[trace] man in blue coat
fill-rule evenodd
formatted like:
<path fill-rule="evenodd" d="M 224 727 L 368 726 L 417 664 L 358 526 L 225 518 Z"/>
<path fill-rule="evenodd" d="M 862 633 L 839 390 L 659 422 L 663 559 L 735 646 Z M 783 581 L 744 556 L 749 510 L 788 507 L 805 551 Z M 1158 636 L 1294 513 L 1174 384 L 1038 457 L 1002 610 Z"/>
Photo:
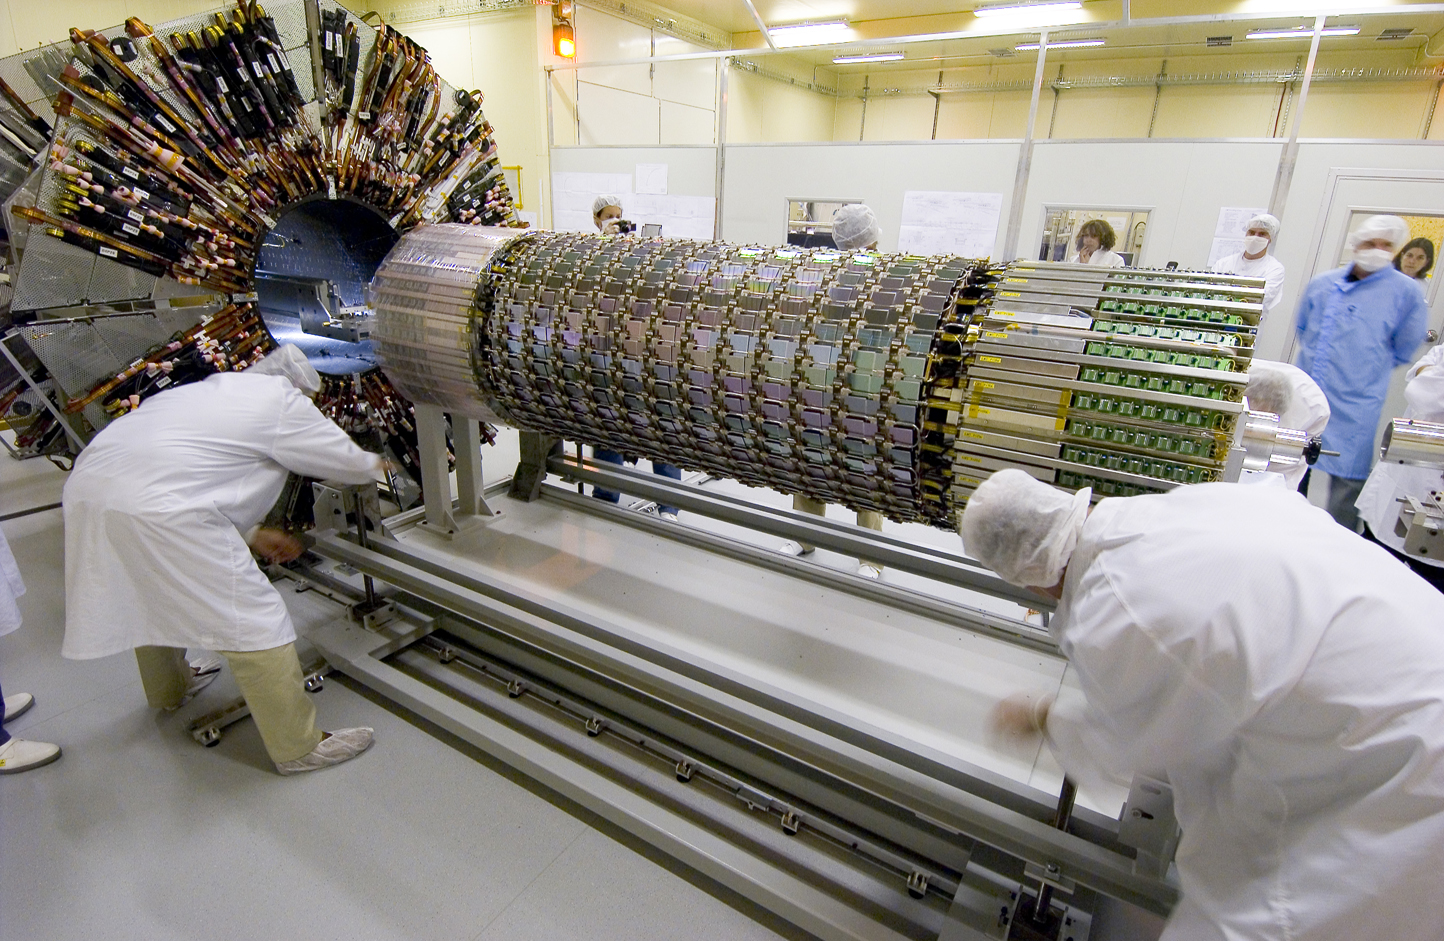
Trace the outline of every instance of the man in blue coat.
<path fill-rule="evenodd" d="M 1297 364 L 1324 390 L 1332 415 L 1323 436 L 1323 448 L 1340 454 L 1322 457 L 1315 467 L 1330 476 L 1329 512 L 1341 525 L 1356 530 L 1358 518 L 1354 503 L 1370 473 L 1377 427 L 1394 368 L 1408 363 L 1426 335 L 1427 305 L 1419 284 L 1392 267 L 1392 257 L 1409 239 L 1408 225 L 1396 215 L 1372 216 L 1349 236 L 1352 263 L 1314 278 L 1305 289 L 1296 317 L 1299 345 Z"/>

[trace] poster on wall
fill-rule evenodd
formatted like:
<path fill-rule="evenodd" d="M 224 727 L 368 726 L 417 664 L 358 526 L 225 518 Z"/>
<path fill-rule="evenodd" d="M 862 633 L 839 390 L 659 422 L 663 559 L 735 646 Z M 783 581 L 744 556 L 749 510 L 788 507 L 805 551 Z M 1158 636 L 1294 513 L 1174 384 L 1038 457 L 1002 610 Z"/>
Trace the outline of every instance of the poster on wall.
<path fill-rule="evenodd" d="M 1267 211 L 1263 208 L 1231 207 L 1221 207 L 1207 265 L 1210 270 L 1219 259 L 1242 252 L 1247 223 L 1256 216 Z"/>
<path fill-rule="evenodd" d="M 558 172 L 552 174 L 553 228 L 557 231 L 596 232 L 592 214 L 593 201 L 600 195 L 610 195 L 625 198 L 632 193 L 633 174 L 627 173 L 614 174 L 606 173 Z"/>
<path fill-rule="evenodd" d="M 1002 194 L 940 191 L 907 191 L 904 195 L 902 217 L 898 235 L 898 251 L 925 255 L 950 254 L 975 258 L 989 257 L 993 254 L 1001 214 Z"/>

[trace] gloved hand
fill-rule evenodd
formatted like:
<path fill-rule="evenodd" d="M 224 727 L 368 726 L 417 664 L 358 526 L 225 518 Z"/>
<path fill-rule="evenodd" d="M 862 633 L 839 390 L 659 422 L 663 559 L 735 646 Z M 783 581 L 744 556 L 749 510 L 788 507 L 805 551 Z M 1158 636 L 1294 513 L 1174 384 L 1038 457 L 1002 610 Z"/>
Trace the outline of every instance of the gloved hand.
<path fill-rule="evenodd" d="M 250 548 L 267 561 L 273 563 L 286 563 L 294 560 L 304 553 L 305 547 L 299 539 L 279 529 L 263 527 L 257 530 L 250 543 Z"/>

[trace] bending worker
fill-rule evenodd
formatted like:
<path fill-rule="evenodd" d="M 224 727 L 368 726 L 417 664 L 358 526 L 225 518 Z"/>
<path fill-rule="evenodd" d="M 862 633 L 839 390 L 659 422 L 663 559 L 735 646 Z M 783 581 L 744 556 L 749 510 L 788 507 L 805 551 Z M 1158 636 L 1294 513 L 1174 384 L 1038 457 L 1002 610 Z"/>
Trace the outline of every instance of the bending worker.
<path fill-rule="evenodd" d="M 283 599 L 252 559 L 251 549 L 275 562 L 291 561 L 303 552 L 300 543 L 286 533 L 257 526 L 281 494 L 288 472 L 358 484 L 374 479 L 382 467 L 381 458 L 359 448 L 306 397 L 320 391 L 320 378 L 297 347 L 287 344 L 242 373 L 227 372 L 157 394 L 101 431 L 78 457 L 63 492 L 66 576 L 66 628 L 62 654 L 73 659 L 98 658 L 134 648 L 149 705 L 170 710 L 184 704 L 210 677 L 196 677 L 184 658 L 185 647 L 215 650 L 226 658 L 270 756 L 282 775 L 308 771 L 350 759 L 370 746 L 373 730 L 359 727 L 324 734 L 318 727 L 294 645 L 296 634 Z"/>
<path fill-rule="evenodd" d="M 982 484 L 966 506 L 961 529 L 966 550 L 1010 582 L 1059 600 L 1050 628 L 1084 693 L 1065 703 L 1005 701 L 993 714 L 999 732 L 1044 735 L 1068 774 L 1083 785 L 1102 776 L 1125 781 L 1137 771 L 1168 779 L 1183 832 L 1176 859 L 1183 895 L 1160 941 L 1214 939 L 1434 941 L 1444 920 L 1444 894 L 1437 890 L 1444 849 L 1444 597 L 1377 546 L 1355 537 L 1285 486 L 1217 483 L 1180 487 L 1166 494 L 1104 499 L 1089 513 L 1089 492 L 1064 493 L 1017 470 L 1003 470 Z"/>
<path fill-rule="evenodd" d="M 1427 305 L 1418 283 L 1392 266 L 1394 255 L 1409 239 L 1409 228 L 1399 216 L 1372 216 L 1348 237 L 1353 259 L 1348 266 L 1316 276 L 1306 287 L 1295 318 L 1299 350 L 1296 363 L 1317 382 L 1327 396 L 1332 415 L 1323 439 L 1324 449 L 1340 453 L 1321 457 L 1315 466 L 1330 477 L 1328 511 L 1336 520 L 1351 531 L 1357 528 L 1355 502 L 1371 469 L 1378 424 L 1394 368 L 1408 363 L 1426 335 Z"/>
<path fill-rule="evenodd" d="M 1213 272 L 1265 279 L 1263 309 L 1266 313 L 1280 302 L 1286 268 L 1270 253 L 1280 225 L 1279 220 L 1271 214 L 1261 213 L 1248 221 L 1245 232 L 1243 251 L 1219 259 L 1212 268 Z"/>
<path fill-rule="evenodd" d="M 1245 395 L 1252 410 L 1270 412 L 1279 416 L 1280 427 L 1305 432 L 1309 437 L 1321 436 L 1331 416 L 1327 398 L 1317 384 L 1299 368 L 1290 364 L 1254 358 L 1250 364 Z M 1286 481 L 1301 492 L 1307 493 L 1308 464 L 1301 460 L 1282 474 Z"/>
<path fill-rule="evenodd" d="M 593 205 L 594 226 L 603 234 L 618 234 L 618 222 L 622 215 L 621 201 L 617 196 L 601 195 L 596 198 Z M 593 446 L 594 458 L 600 461 L 621 465 L 627 460 L 622 453 L 608 449 Z M 674 480 L 681 480 L 682 474 L 679 468 L 669 463 L 651 461 L 653 473 Z M 592 497 L 616 504 L 620 502 L 620 493 L 594 486 Z M 656 515 L 665 520 L 676 521 L 678 517 L 677 508 L 658 503 Z"/>
<path fill-rule="evenodd" d="M 872 210 L 863 203 L 846 204 L 834 214 L 832 235 L 835 246 L 841 251 L 876 251 L 880 237 L 880 226 Z M 793 498 L 793 511 L 826 517 L 826 503 L 797 493 Z M 869 510 L 858 510 L 855 517 L 858 526 L 876 531 L 882 531 L 883 517 L 880 512 Z M 783 544 L 778 551 L 791 556 L 810 555 L 817 547 L 793 539 Z M 856 573 L 865 578 L 880 579 L 883 567 L 873 562 L 860 561 Z"/>
<path fill-rule="evenodd" d="M 1440 591 L 1444 593 L 1444 557 L 1429 558 L 1405 553 L 1405 537 L 1397 534 L 1395 526 L 1400 517 L 1401 501 L 1406 495 L 1428 501 L 1431 494 L 1444 493 L 1444 469 L 1379 462 L 1375 465 L 1356 503 L 1356 507 L 1364 523 L 1364 537 L 1382 545 Z M 1403 417 L 1444 425 L 1444 345 L 1436 345 L 1408 370 L 1405 391 L 1406 407 Z"/>

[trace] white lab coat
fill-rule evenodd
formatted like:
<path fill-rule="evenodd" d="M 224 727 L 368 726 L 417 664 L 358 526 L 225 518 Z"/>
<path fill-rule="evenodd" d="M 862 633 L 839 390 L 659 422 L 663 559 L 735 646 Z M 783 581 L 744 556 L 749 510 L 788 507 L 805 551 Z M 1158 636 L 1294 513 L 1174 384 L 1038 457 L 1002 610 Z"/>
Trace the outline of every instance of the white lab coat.
<path fill-rule="evenodd" d="M 1280 417 L 1280 427 L 1302 431 L 1311 436 L 1322 435 L 1330 417 L 1330 409 L 1326 395 L 1316 382 L 1301 369 L 1291 364 L 1255 358 L 1250 363 L 1250 377 L 1260 373 L 1271 372 L 1282 375 L 1288 383 L 1291 393 L 1289 406 Z M 1298 464 L 1283 472 L 1283 477 L 1296 488 L 1309 466 L 1301 460 Z"/>
<path fill-rule="evenodd" d="M 66 629 L 62 655 L 78 659 L 101 657 L 146 644 L 228 651 L 268 650 L 296 639 L 284 602 L 254 561 L 242 535 L 262 520 L 279 496 L 289 472 L 362 484 L 380 469 L 380 458 L 361 449 L 283 377 L 225 373 L 154 396 L 101 431 L 77 459 L 63 494 L 66 546 Z"/>
<path fill-rule="evenodd" d="M 1110 250 L 1100 248 L 1092 254 L 1087 262 L 1080 261 L 1080 253 L 1076 251 L 1067 259 L 1069 263 L 1108 267 L 1126 267 L 1126 262 L 1122 256 Z"/>
<path fill-rule="evenodd" d="M 0 637 L 17 629 L 21 624 L 21 616 L 18 606 L 17 599 L 26 592 L 18 567 L 2 530 L 0 530 Z"/>
<path fill-rule="evenodd" d="M 1265 292 L 1263 302 L 1263 308 L 1266 313 L 1280 302 L 1285 273 L 1284 265 L 1268 253 L 1257 259 L 1246 259 L 1241 252 L 1220 258 L 1212 267 L 1213 272 L 1265 279 Z"/>
<path fill-rule="evenodd" d="M 1406 495 L 1421 497 L 1432 491 L 1444 491 L 1444 473 L 1441 469 L 1379 462 L 1374 466 L 1355 504 L 1360 516 L 1368 525 L 1377 540 L 1403 554 L 1405 539 L 1394 532 L 1402 505 L 1398 501 Z M 1444 343 L 1433 347 L 1407 371 L 1405 394 L 1407 405 L 1403 417 L 1444 424 Z M 1413 559 L 1438 567 L 1444 567 L 1444 560 L 1411 555 Z"/>
<path fill-rule="evenodd" d="M 1220 483 L 1181 487 L 1167 494 L 1102 500 L 1087 520 L 1065 576 L 1062 599 L 1050 627 L 1078 677 L 1084 696 L 1055 704 L 1046 721 L 1050 745 L 1074 779 L 1127 778 L 1135 769 L 1163 773 L 1171 782 L 1183 835 L 1176 858 L 1184 897 L 1163 933 L 1163 941 L 1339 941 L 1343 939 L 1438 940 L 1444 915 L 1444 682 L 1444 597 L 1385 552 L 1337 525 L 1328 514 L 1280 486 L 1246 487 Z"/>

